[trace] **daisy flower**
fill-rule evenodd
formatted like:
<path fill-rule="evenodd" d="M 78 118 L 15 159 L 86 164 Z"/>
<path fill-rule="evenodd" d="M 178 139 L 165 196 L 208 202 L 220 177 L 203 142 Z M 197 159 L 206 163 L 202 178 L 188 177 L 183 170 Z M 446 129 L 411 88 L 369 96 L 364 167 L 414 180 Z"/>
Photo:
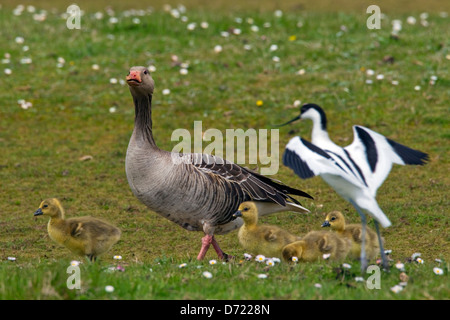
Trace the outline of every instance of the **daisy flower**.
<path fill-rule="evenodd" d="M 295 100 L 293 104 L 294 107 L 299 107 L 301 105 L 301 101 L 299 100 Z"/>
<path fill-rule="evenodd" d="M 411 257 L 412 260 L 415 260 L 421 256 L 421 253 L 416 253 L 418 252 L 414 253 L 413 253 Z"/>
<path fill-rule="evenodd" d="M 273 52 L 274 51 L 278 50 L 278 46 L 276 44 L 272 44 L 269 49 L 269 50 Z"/>
<path fill-rule="evenodd" d="M 402 291 L 403 289 L 403 287 L 399 285 L 395 285 L 395 286 L 390 288 L 391 291 L 395 293 L 398 293 Z"/>
<path fill-rule="evenodd" d="M 213 277 L 212 273 L 211 273 L 207 271 L 203 272 L 202 274 L 204 277 L 209 279 Z"/>
<path fill-rule="evenodd" d="M 209 261 L 209 264 L 212 265 L 218 264 L 216 263 L 218 262 L 214 259 L 213 259 Z"/>
<path fill-rule="evenodd" d="M 266 259 L 264 255 L 257 255 L 255 259 L 256 261 L 261 262 L 265 261 L 265 259 Z"/>
<path fill-rule="evenodd" d="M 314 287 L 319 289 L 323 287 L 322 286 L 320 283 L 316 283 L 315 282 Z"/>
<path fill-rule="evenodd" d="M 178 266 L 179 268 L 183 268 L 187 266 L 187 263 L 183 263 Z"/>
<path fill-rule="evenodd" d="M 266 265 L 270 266 L 271 267 L 275 265 L 275 261 L 274 263 L 273 259 L 267 259 L 266 261 Z"/>
<path fill-rule="evenodd" d="M 223 49 L 221 45 L 216 45 L 214 48 L 214 52 L 217 53 L 218 53 L 222 52 L 222 48 Z"/>
<path fill-rule="evenodd" d="M 5 67 L 4 72 L 6 75 L 11 75 L 12 74 L 12 70 L 10 68 L 6 68 Z"/>
<path fill-rule="evenodd" d="M 364 282 L 364 278 L 362 277 L 355 277 L 355 281 L 358 282 Z"/>
<path fill-rule="evenodd" d="M 404 271 L 404 264 L 400 262 L 397 262 L 395 265 L 395 267 L 399 270 Z"/>
<path fill-rule="evenodd" d="M 350 269 L 351 267 L 351 265 L 346 263 L 342 264 L 342 267 L 345 269 Z"/>
<path fill-rule="evenodd" d="M 181 68 L 179 71 L 180 74 L 183 75 L 187 75 L 188 74 L 188 70 L 185 68 Z"/>
<path fill-rule="evenodd" d="M 8 257 L 8 259 L 7 257 L 8 261 L 16 261 L 16 258 L 14 257 Z"/>
<path fill-rule="evenodd" d="M 417 262 L 420 264 L 423 264 L 424 262 L 425 261 L 421 258 L 417 258 L 416 261 Z"/>
<path fill-rule="evenodd" d="M 79 266 L 80 265 L 80 261 L 74 260 L 70 262 L 70 265 L 73 266 Z"/>
<path fill-rule="evenodd" d="M 114 254 L 113 259 L 117 260 L 121 260 L 122 258 L 123 257 L 119 255 L 115 255 Z M 110 107 L 110 111 L 111 113 L 111 109 Z"/>
<path fill-rule="evenodd" d="M 266 279 L 267 278 L 267 274 L 259 274 L 256 276 L 260 279 Z"/>
<path fill-rule="evenodd" d="M 109 293 L 112 293 L 114 291 L 114 287 L 110 285 L 106 285 L 108 286 L 105 286 L 105 291 Z"/>
<path fill-rule="evenodd" d="M 170 93 L 170 89 L 163 89 L 162 92 L 163 95 L 169 95 Z"/>
<path fill-rule="evenodd" d="M 100 69 L 99 65 L 97 64 L 93 64 L 91 68 L 93 68 L 91 69 L 96 71 Z"/>
<path fill-rule="evenodd" d="M 326 260 L 332 255 L 328 253 L 329 254 L 323 254 L 323 259 Z"/>
<path fill-rule="evenodd" d="M 119 81 L 115 78 L 110 78 L 109 81 L 111 84 L 117 84 L 118 82 Z"/>
<path fill-rule="evenodd" d="M 298 257 L 294 256 L 290 259 L 294 262 L 298 262 Z"/>
<path fill-rule="evenodd" d="M 244 259 L 249 260 L 252 258 L 252 255 L 247 253 L 244 253 Z"/>
<path fill-rule="evenodd" d="M 442 275 L 444 274 L 443 269 L 436 267 L 434 269 L 433 267 L 433 272 L 437 275 Z"/>

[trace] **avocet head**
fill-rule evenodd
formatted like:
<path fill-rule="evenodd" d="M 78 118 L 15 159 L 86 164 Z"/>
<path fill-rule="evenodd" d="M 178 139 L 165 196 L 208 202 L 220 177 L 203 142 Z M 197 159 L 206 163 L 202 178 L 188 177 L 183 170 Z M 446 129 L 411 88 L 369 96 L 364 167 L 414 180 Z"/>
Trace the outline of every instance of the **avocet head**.
<path fill-rule="evenodd" d="M 321 124 L 323 130 L 326 130 L 327 121 L 325 113 L 321 107 L 315 104 L 309 103 L 311 104 L 304 104 L 300 109 L 300 115 L 299 115 L 293 119 L 279 126 L 283 126 L 302 119 L 310 119 L 314 122 L 317 123 L 316 122 Z"/>

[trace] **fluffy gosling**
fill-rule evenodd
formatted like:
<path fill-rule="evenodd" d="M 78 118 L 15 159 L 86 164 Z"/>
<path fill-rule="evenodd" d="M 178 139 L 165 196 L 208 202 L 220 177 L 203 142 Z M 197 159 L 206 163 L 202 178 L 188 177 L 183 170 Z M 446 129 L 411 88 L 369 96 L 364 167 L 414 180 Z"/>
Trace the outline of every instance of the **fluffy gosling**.
<path fill-rule="evenodd" d="M 325 221 L 322 225 L 322 227 L 331 227 L 337 234 L 350 240 L 352 244 L 349 254 L 349 257 L 353 259 L 359 259 L 360 257 L 362 241 L 362 224 L 346 224 L 344 215 L 338 211 L 334 211 L 329 213 L 326 217 Z M 377 234 L 372 230 L 366 226 L 366 233 L 365 248 L 367 259 L 371 260 L 375 259 L 377 255 L 380 250 L 379 245 Z"/>
<path fill-rule="evenodd" d="M 288 262 L 292 261 L 292 257 L 297 257 L 299 262 L 314 262 L 326 258 L 330 260 L 341 260 L 346 257 L 351 247 L 351 243 L 348 239 L 339 236 L 334 233 L 323 231 L 311 231 L 304 236 L 301 240 L 293 242 L 285 246 L 282 251 L 283 259 Z M 327 257 L 323 256 L 327 254 Z"/>
<path fill-rule="evenodd" d="M 232 216 L 237 217 L 242 217 L 244 222 L 243 226 L 239 229 L 238 236 L 239 241 L 243 248 L 256 255 L 260 254 L 269 257 L 276 257 L 281 258 L 283 247 L 292 242 L 300 239 L 300 238 L 276 226 L 270 225 L 258 225 L 258 211 L 254 202 L 244 202 L 239 207 L 238 211 Z"/>
<path fill-rule="evenodd" d="M 87 257 L 91 261 L 95 261 L 97 257 L 110 249 L 120 239 L 121 233 L 120 229 L 102 220 L 88 216 L 65 219 L 65 212 L 59 200 L 55 198 L 43 200 L 33 216 L 45 215 L 50 217 L 47 228 L 50 238 L 54 241 L 66 247 L 71 251 L 76 254 Z"/>

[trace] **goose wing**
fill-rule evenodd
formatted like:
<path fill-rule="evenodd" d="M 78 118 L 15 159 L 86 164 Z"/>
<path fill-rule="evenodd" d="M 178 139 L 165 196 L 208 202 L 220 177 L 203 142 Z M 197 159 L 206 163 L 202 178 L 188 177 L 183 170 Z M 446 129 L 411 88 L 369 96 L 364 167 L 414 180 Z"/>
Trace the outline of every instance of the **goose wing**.
<path fill-rule="evenodd" d="M 361 180 L 359 175 L 345 159 L 335 153 L 325 151 L 313 144 L 299 137 L 293 137 L 286 146 L 283 156 L 283 164 L 293 170 L 297 175 L 303 179 L 325 174 L 333 175 L 342 177 L 355 186 L 364 186 L 364 181 Z"/>
<path fill-rule="evenodd" d="M 393 164 L 408 165 L 424 165 L 428 159 L 428 155 L 420 151 L 412 149 L 408 147 L 389 139 L 378 133 L 370 129 L 360 126 L 353 126 L 354 139 L 351 145 L 344 148 L 352 157 L 357 164 L 361 169 L 362 173 L 365 178 L 367 185 L 373 196 L 375 196 L 377 190 L 388 176 Z"/>
<path fill-rule="evenodd" d="M 206 175 L 211 179 L 225 184 L 230 192 L 243 194 L 247 195 L 248 200 L 274 202 L 285 207 L 287 201 L 292 202 L 296 204 L 300 204 L 297 200 L 289 195 L 296 195 L 313 199 L 310 195 L 300 190 L 289 187 L 276 180 L 264 176 L 216 156 L 204 154 L 191 154 L 190 163 L 199 173 Z"/>

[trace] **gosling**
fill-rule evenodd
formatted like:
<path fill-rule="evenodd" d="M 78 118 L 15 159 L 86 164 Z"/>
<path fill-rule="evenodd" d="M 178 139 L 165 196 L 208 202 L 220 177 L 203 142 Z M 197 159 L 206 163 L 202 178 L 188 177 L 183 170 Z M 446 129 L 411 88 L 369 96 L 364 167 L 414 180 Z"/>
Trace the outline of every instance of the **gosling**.
<path fill-rule="evenodd" d="M 346 225 L 345 218 L 341 212 L 337 211 L 334 211 L 329 213 L 326 217 L 325 221 L 322 225 L 322 227 L 331 227 L 337 234 L 350 240 L 352 244 L 349 254 L 350 259 L 360 259 L 361 248 L 362 244 L 362 224 L 352 224 Z M 366 255 L 368 260 L 372 260 L 376 258 L 377 255 L 380 250 L 379 245 L 377 234 L 372 230 L 366 226 L 365 249 Z"/>
<path fill-rule="evenodd" d="M 243 226 L 239 229 L 238 236 L 239 241 L 243 248 L 256 255 L 260 254 L 269 257 L 274 257 L 281 258 L 282 252 L 282 248 L 291 242 L 299 240 L 300 238 L 276 226 L 270 225 L 258 225 L 258 211 L 254 202 L 248 201 L 250 202 L 245 202 L 240 205 L 237 212 L 232 216 L 237 217 L 242 217 L 244 222 Z"/>
<path fill-rule="evenodd" d="M 337 260 L 343 260 L 347 255 L 351 247 L 351 242 L 346 238 L 338 236 L 337 234 L 324 231 L 311 231 L 304 236 L 301 240 L 293 242 L 285 246 L 282 250 L 283 259 L 288 262 L 291 262 L 293 257 L 297 258 L 299 262 L 315 262 L 322 259 Z"/>
<path fill-rule="evenodd" d="M 59 200 L 55 198 L 43 200 L 33 216 L 45 215 L 50 217 L 47 228 L 50 238 L 57 243 L 66 247 L 75 254 L 82 256 L 86 256 L 91 262 L 95 261 L 97 257 L 109 250 L 113 245 L 119 241 L 121 234 L 120 229 L 102 220 L 88 216 L 65 219 L 65 212 Z"/>

